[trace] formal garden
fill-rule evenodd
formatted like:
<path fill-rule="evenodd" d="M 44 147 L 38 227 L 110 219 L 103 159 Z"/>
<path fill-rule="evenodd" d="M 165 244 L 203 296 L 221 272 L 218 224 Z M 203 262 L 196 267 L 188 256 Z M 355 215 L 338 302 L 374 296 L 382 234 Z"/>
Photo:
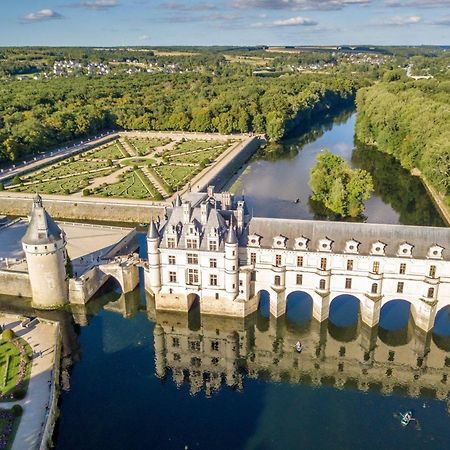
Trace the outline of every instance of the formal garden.
<path fill-rule="evenodd" d="M 176 134 L 169 136 L 122 136 L 116 140 L 47 166 L 11 180 L 4 188 L 17 192 L 23 192 L 60 195 L 91 196 L 152 200 L 157 201 L 170 197 L 177 189 L 181 189 L 206 167 L 210 165 L 238 139 L 231 139 L 226 141 L 218 139 L 191 139 Z"/>
<path fill-rule="evenodd" d="M 2 331 L 0 343 L 0 402 L 12 402 L 23 399 L 26 394 L 31 371 L 32 359 L 32 349 L 26 341 L 16 336 L 12 330 L 8 329 Z M 17 404 L 8 409 L 0 409 L 0 449 L 10 449 L 19 424 L 22 413 L 22 407 Z"/>

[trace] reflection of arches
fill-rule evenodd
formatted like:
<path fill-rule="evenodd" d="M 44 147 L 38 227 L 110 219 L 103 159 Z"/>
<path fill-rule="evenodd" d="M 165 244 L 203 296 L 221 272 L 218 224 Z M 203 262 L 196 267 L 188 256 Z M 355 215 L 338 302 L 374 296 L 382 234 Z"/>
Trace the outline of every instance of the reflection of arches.
<path fill-rule="evenodd" d="M 434 325 L 432 333 L 432 337 L 433 341 L 438 348 L 446 352 L 450 352 L 450 305 L 447 305 L 439 310 L 436 314 Z"/>
<path fill-rule="evenodd" d="M 199 331 L 201 327 L 201 320 L 200 301 L 200 297 L 196 294 L 189 294 L 187 303 L 191 305 L 188 312 L 188 326 L 189 330 L 194 331 Z"/>
<path fill-rule="evenodd" d="M 313 299 L 308 293 L 301 291 L 294 291 L 287 296 L 286 303 L 286 313 L 285 318 L 286 326 L 289 331 L 299 331 L 298 328 L 303 328 L 310 324 L 312 317 L 313 303 Z"/>
<path fill-rule="evenodd" d="M 258 330 L 262 332 L 267 331 L 269 327 L 270 315 L 270 294 L 267 290 L 262 290 L 258 293 L 259 297 L 257 315 L 257 319 L 256 323 Z"/>

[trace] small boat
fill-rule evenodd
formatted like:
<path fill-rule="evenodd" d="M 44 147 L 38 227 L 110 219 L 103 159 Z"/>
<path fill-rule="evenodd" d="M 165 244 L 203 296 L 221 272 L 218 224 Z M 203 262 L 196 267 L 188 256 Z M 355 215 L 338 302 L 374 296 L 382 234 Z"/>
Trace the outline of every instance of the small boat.
<path fill-rule="evenodd" d="M 295 346 L 296 351 L 299 353 L 301 353 L 303 349 L 303 346 L 301 342 L 299 341 L 298 341 Z"/>
<path fill-rule="evenodd" d="M 401 420 L 400 421 L 402 425 L 403 426 L 407 426 L 410 422 L 411 420 L 415 420 L 412 415 L 412 412 L 410 411 L 405 412 L 407 413 L 400 413 Z"/>
<path fill-rule="evenodd" d="M 300 202 L 300 199 L 298 198 L 293 202 L 297 204 Z"/>

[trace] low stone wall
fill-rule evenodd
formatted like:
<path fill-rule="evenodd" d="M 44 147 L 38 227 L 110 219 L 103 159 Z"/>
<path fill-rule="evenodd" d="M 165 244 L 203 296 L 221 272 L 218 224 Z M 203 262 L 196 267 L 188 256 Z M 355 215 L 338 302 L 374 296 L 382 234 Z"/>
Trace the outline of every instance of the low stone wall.
<path fill-rule="evenodd" d="M 0 294 L 5 295 L 19 297 L 24 297 L 31 298 L 32 295 L 30 282 L 28 273 L 23 272 L 19 272 L 12 270 L 0 270 Z"/>
<path fill-rule="evenodd" d="M 72 304 L 78 304 L 85 305 L 89 300 L 107 280 L 110 277 L 96 267 L 94 267 L 77 279 L 69 279 L 69 302 Z"/>
<path fill-rule="evenodd" d="M 93 220 L 113 222 L 129 222 L 138 223 L 142 222 L 147 223 L 154 217 L 163 216 L 165 206 L 169 206 L 169 203 L 160 202 L 156 203 L 146 201 L 119 199 L 83 198 L 73 198 L 69 196 L 43 195 L 42 197 L 46 209 L 53 218 L 58 218 L 82 220 Z M 6 215 L 25 216 L 29 214 L 32 206 L 33 194 L 25 193 L 0 192 L 0 214 Z"/>

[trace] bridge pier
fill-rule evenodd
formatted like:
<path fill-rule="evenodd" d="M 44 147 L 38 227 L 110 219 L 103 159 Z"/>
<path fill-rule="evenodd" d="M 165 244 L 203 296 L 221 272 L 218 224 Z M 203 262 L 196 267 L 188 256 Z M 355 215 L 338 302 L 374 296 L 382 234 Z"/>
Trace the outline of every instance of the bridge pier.
<path fill-rule="evenodd" d="M 362 322 L 372 328 L 378 325 L 380 319 L 381 305 L 381 296 L 370 296 L 366 295 L 360 302 L 360 306 L 361 318 Z"/>
<path fill-rule="evenodd" d="M 328 319 L 329 315 L 330 301 L 330 297 L 329 293 L 325 295 L 321 295 L 317 293 L 313 293 L 311 294 L 313 301 L 313 310 L 312 312 L 313 318 L 319 322 L 322 322 Z"/>
<path fill-rule="evenodd" d="M 411 305 L 411 310 L 415 325 L 422 330 L 426 332 L 430 331 L 433 328 L 436 314 L 436 310 L 437 300 L 433 299 L 428 299 L 420 297 L 417 302 Z"/>

